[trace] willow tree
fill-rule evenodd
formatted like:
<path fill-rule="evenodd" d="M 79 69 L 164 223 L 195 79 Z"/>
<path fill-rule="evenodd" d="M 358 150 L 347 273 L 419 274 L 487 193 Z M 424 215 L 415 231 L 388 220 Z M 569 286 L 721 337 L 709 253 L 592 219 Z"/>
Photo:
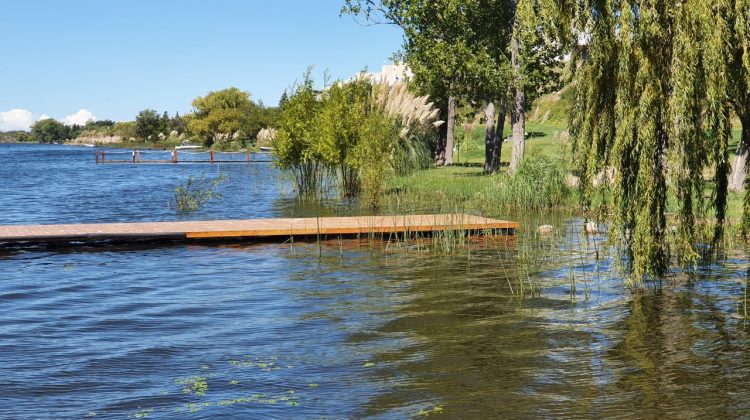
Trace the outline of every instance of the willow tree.
<path fill-rule="evenodd" d="M 723 235 L 728 191 L 730 120 L 735 85 L 736 49 L 746 40 L 738 32 L 737 26 L 741 0 L 597 0 L 589 0 L 576 10 L 573 39 L 577 42 L 576 54 L 581 63 L 576 76 L 576 101 L 570 123 L 578 169 L 583 181 L 585 203 L 591 203 L 592 178 L 607 167 L 614 168 L 613 198 L 615 209 L 611 239 L 624 246 L 630 256 L 632 280 L 639 283 L 646 276 L 660 276 L 667 270 L 670 252 L 667 240 L 667 197 L 672 187 L 679 205 L 676 249 L 679 260 L 684 264 L 694 263 L 697 257 L 696 242 L 703 233 L 716 244 Z M 713 211 L 713 222 L 707 223 L 708 211 Z M 711 190 L 710 199 L 706 200 L 706 190 Z"/>
<path fill-rule="evenodd" d="M 735 9 L 736 16 L 734 24 L 736 40 L 733 44 L 734 64 L 731 69 L 733 74 L 731 78 L 735 111 L 741 122 L 741 138 L 736 151 L 730 184 L 730 188 L 735 191 L 742 190 L 746 175 L 747 156 L 750 151 L 750 0 L 736 0 Z M 743 228 L 746 232 L 749 226 L 745 221 Z M 750 202 L 746 201 L 745 214 L 748 214 L 747 208 Z"/>

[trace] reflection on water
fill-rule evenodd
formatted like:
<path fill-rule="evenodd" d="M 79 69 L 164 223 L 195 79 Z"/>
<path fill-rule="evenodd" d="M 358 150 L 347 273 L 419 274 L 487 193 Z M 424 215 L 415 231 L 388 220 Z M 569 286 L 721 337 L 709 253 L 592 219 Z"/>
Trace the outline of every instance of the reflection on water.
<path fill-rule="evenodd" d="M 687 275 L 679 274 L 639 294 L 630 294 L 610 269 L 610 261 L 596 259 L 603 238 L 581 238 L 577 221 L 560 221 L 561 238 L 538 238 L 522 233 L 512 240 L 476 241 L 467 252 L 444 254 L 430 242 L 381 244 L 365 240 L 342 240 L 323 243 L 88 247 L 51 252 L 43 249 L 4 250 L 0 257 L 0 396 L 0 417 L 194 417 L 397 417 L 440 414 L 452 417 L 710 417 L 739 417 L 750 411 L 749 346 L 744 310 L 749 265 L 745 253 L 738 250 L 729 260 Z M 61 177 L 40 173 L 40 184 L 2 170 L 1 223 L 58 222 L 78 214 L 79 220 L 166 219 L 178 217 L 154 200 L 119 202 L 123 189 L 141 190 L 165 199 L 181 173 L 171 166 L 164 170 L 87 165 L 74 149 L 62 149 L 67 157 L 58 163 Z M 233 193 L 195 217 L 260 217 L 322 212 L 284 197 L 270 167 L 231 175 Z M 50 160 L 59 159 L 56 149 L 41 148 Z M 524 232 L 530 232 L 537 222 L 527 222 Z M 17 161 L 15 171 L 27 164 Z"/>

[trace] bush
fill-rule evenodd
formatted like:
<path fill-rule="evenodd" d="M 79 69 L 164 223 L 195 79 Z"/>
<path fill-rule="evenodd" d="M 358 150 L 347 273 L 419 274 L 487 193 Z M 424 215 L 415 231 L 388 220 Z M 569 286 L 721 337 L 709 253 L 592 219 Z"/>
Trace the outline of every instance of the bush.
<path fill-rule="evenodd" d="M 175 204 L 178 212 L 191 212 L 199 210 L 205 203 L 214 198 L 222 198 L 218 191 L 218 187 L 226 178 L 224 175 L 220 174 L 212 179 L 206 179 L 205 175 L 198 179 L 191 175 L 183 184 L 176 187 L 174 193 Z"/>

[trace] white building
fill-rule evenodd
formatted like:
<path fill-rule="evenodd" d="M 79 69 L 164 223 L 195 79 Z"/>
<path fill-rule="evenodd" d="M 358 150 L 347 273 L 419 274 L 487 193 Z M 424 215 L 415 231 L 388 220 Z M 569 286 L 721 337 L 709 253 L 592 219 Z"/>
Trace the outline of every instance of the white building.
<path fill-rule="evenodd" d="M 403 82 L 412 77 L 414 75 L 409 68 L 404 64 L 391 64 L 389 65 L 383 65 L 381 72 L 363 72 L 358 75 L 358 77 L 369 79 L 372 83 L 384 83 L 390 86 Z"/>

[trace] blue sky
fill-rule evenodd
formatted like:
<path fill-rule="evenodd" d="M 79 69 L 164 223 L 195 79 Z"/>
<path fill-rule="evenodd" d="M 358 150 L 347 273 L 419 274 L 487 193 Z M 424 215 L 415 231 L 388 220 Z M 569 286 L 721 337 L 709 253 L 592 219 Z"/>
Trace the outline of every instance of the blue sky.
<path fill-rule="evenodd" d="M 273 1 L 247 0 L 178 1 L 158 0 L 77 0 L 57 1 L 3 1 L 0 16 L 0 36 L 3 41 L 0 55 L 0 132 L 46 116 L 71 122 L 93 116 L 99 119 L 132 120 L 139 110 L 147 108 L 170 112 L 188 113 L 192 99 L 209 91 L 234 86 L 251 93 L 252 99 L 275 105 L 283 91 L 302 75 L 307 66 L 315 65 L 315 76 L 320 81 L 326 68 L 335 79 L 349 77 L 365 67 L 376 72 L 401 45 L 401 31 L 388 25 L 362 26 L 350 16 L 338 17 L 343 0 Z"/>

